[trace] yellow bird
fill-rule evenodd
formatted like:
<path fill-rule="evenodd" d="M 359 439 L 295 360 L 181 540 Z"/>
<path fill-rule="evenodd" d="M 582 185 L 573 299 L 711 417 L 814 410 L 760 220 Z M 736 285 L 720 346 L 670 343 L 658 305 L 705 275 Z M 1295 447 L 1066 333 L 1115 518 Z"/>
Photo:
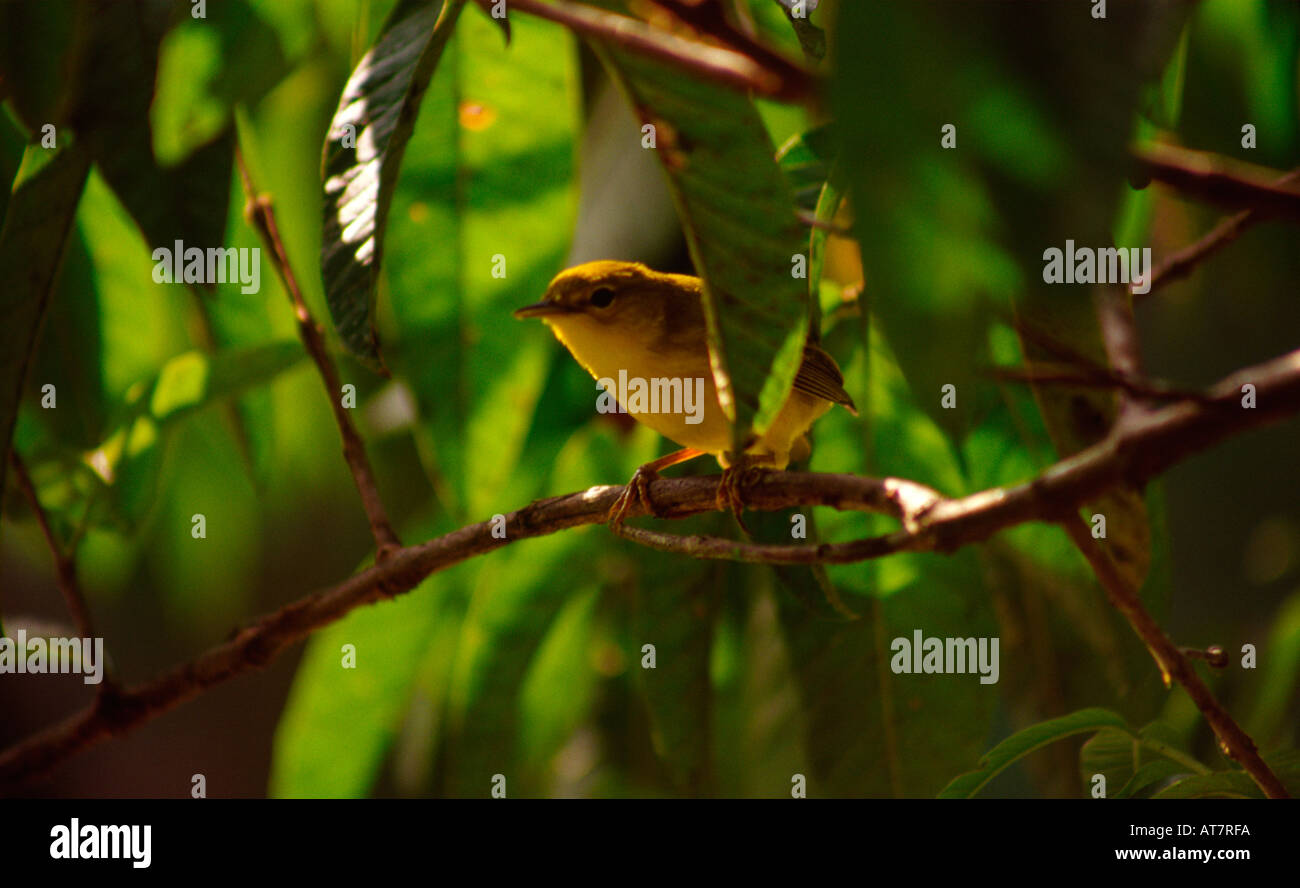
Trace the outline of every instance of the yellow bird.
<path fill-rule="evenodd" d="M 615 389 L 622 407 L 636 419 L 684 448 L 640 467 L 610 513 L 611 525 L 618 528 L 633 497 L 639 497 L 652 515 L 656 512 L 645 487 L 661 469 L 706 454 L 713 454 L 725 471 L 718 495 L 720 508 L 729 505 L 740 518 L 739 471 L 760 468 L 784 469 L 791 459 L 802 460 L 810 453 L 805 432 L 836 403 L 856 414 L 855 403 L 843 387 L 843 376 L 832 357 L 812 342 L 806 344 L 790 396 L 766 432 L 746 446 L 740 460 L 732 452 L 732 429 L 719 402 L 711 368 L 700 279 L 692 276 L 660 273 L 638 263 L 605 260 L 586 263 L 564 271 L 552 280 L 541 302 L 515 310 L 516 318 L 541 318 L 570 353 L 606 390 Z M 702 393 L 698 404 L 691 403 L 691 391 Z M 627 394 L 639 386 L 645 397 Z M 664 380 L 679 380 L 681 384 L 658 384 Z M 652 400 L 650 392 L 666 396 Z"/>

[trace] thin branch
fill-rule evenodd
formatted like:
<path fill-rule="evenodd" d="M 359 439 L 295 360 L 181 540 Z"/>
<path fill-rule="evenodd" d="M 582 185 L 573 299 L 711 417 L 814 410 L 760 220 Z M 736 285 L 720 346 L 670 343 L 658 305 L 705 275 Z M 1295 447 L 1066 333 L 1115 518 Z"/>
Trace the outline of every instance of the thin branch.
<path fill-rule="evenodd" d="M 1269 798 L 1289 798 L 1287 791 L 1259 754 L 1253 741 L 1220 705 L 1179 648 L 1170 640 L 1143 605 L 1137 593 L 1097 540 L 1093 539 L 1089 527 L 1078 515 L 1061 522 L 1075 544 L 1088 561 L 1111 602 L 1127 620 L 1152 654 L 1168 685 L 1171 678 L 1181 684 L 1213 729 L 1229 756 L 1240 764 Z"/>
<path fill-rule="evenodd" d="M 53 558 L 56 574 L 56 582 L 61 592 L 79 635 L 84 638 L 94 638 L 95 634 L 90 616 L 78 582 L 74 551 L 71 546 L 65 547 L 58 540 L 39 501 L 36 489 L 26 468 L 16 450 L 10 450 L 11 461 L 19 487 L 35 517 Z"/>
<path fill-rule="evenodd" d="M 1132 379 L 1118 373 L 1095 374 L 1087 371 L 1071 369 L 1058 372 L 1026 370 L 995 367 L 988 371 L 990 376 L 1001 381 L 1031 384 L 1097 389 L 1115 389 L 1138 398 L 1162 401 L 1176 401 L 1191 400 L 1208 402 L 1212 399 L 1200 392 L 1173 387 L 1157 380 L 1145 379 Z"/>
<path fill-rule="evenodd" d="M 895 517 L 904 527 L 892 534 L 859 542 L 864 558 L 921 549 L 949 552 L 1030 521 L 1063 522 L 1082 504 L 1121 484 L 1140 484 L 1219 441 L 1300 412 L 1300 350 L 1229 376 L 1210 390 L 1208 402 L 1184 402 L 1142 414 L 1131 423 L 1116 428 L 1105 440 L 1055 465 L 1027 483 L 948 500 L 914 481 L 794 472 L 765 472 L 745 492 L 750 507 L 769 511 L 799 505 L 877 512 Z M 608 486 L 535 502 L 506 516 L 506 538 L 494 536 L 494 522 L 483 522 L 393 553 L 389 558 L 335 586 L 308 595 L 238 631 L 229 640 L 135 688 L 101 696 L 95 705 L 0 752 L 0 788 L 36 777 L 94 743 L 132 729 L 223 681 L 266 666 L 288 646 L 358 607 L 407 592 L 431 574 L 511 543 L 583 525 L 602 524 L 624 488 Z M 661 517 L 682 517 L 717 510 L 717 479 L 711 476 L 654 480 L 648 488 Z M 1257 408 L 1242 408 L 1240 389 L 1246 382 L 1256 386 Z M 629 506 L 628 518 L 646 514 L 638 499 Z M 748 545 L 727 542 L 733 554 Z"/>
<path fill-rule="evenodd" d="M 1249 209 L 1265 214 L 1300 221 L 1300 191 L 1279 182 L 1280 173 L 1275 170 L 1231 159 L 1223 156 L 1160 143 L 1133 147 L 1131 152 L 1141 173 L 1147 175 L 1199 200 L 1215 204 L 1233 211 Z"/>
<path fill-rule="evenodd" d="M 1266 221 L 1270 218 L 1269 214 L 1252 209 L 1247 209 L 1222 219 L 1211 231 L 1192 244 L 1164 258 L 1152 272 L 1150 286 L 1146 293 L 1133 293 L 1135 301 L 1144 300 L 1164 286 L 1187 277 L 1202 262 L 1237 239 L 1243 232 L 1256 223 Z M 1276 180 L 1274 185 L 1283 186 L 1300 181 L 1300 168 Z"/>
<path fill-rule="evenodd" d="M 694 76 L 737 90 L 750 91 L 776 99 L 798 102 L 813 91 L 814 75 L 788 62 L 780 71 L 766 67 L 759 61 L 741 52 L 686 39 L 660 30 L 639 19 L 580 4 L 555 0 L 510 0 L 509 8 L 562 24 L 582 36 L 610 43 L 624 50 L 673 65 Z"/>
<path fill-rule="evenodd" d="M 342 403 L 340 379 L 337 369 L 326 347 L 321 330 L 312 317 L 294 275 L 279 233 L 272 202 L 269 196 L 257 194 L 241 150 L 237 149 L 236 156 L 247 201 L 245 209 L 246 217 L 262 238 L 272 256 L 294 310 L 300 336 L 320 375 L 340 433 L 344 455 L 366 512 L 377 548 L 376 561 L 381 561 L 401 548 L 401 543 L 389 520 L 362 440 Z"/>

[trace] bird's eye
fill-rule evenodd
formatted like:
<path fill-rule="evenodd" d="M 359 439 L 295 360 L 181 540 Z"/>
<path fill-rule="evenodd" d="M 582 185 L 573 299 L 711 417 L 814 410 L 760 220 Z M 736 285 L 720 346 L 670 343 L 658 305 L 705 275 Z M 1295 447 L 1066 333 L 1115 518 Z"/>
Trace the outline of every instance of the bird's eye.
<path fill-rule="evenodd" d="M 594 290 L 591 295 L 590 300 L 591 304 L 599 308 L 608 307 L 612 302 L 614 298 L 614 292 L 611 288 L 605 287 L 601 287 Z"/>

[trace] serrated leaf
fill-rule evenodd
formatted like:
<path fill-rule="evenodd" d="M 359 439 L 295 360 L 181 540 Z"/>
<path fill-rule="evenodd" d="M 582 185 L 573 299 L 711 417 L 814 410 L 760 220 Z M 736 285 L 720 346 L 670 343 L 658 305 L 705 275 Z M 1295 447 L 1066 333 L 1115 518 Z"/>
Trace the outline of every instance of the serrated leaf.
<path fill-rule="evenodd" d="M 29 146 L 14 185 L 0 233 L 0 279 L 6 283 L 0 290 L 0 315 L 5 321 L 0 327 L 0 491 L 4 486 L 12 438 L 27 367 L 57 276 L 89 168 L 89 159 L 83 147 L 75 145 L 52 150 Z"/>
<path fill-rule="evenodd" d="M 1107 728 L 1113 728 L 1123 731 L 1128 730 L 1125 720 L 1117 714 L 1105 709 L 1093 708 L 1078 711 L 1062 717 L 1039 723 L 1014 734 L 994 747 L 980 760 L 979 769 L 957 776 L 939 793 L 938 798 L 972 798 L 997 775 L 1023 757 L 1043 747 L 1067 737 L 1083 733 L 1091 733 Z"/>
<path fill-rule="evenodd" d="M 422 99 L 464 4 L 464 0 L 402 0 L 388 17 L 374 46 L 366 53 L 348 80 L 329 128 L 323 150 L 322 169 L 324 208 L 321 251 L 321 268 L 327 302 L 341 340 L 348 349 L 373 366 L 380 360 L 373 320 L 375 294 L 381 265 L 388 214 L 406 146 L 411 136 Z"/>

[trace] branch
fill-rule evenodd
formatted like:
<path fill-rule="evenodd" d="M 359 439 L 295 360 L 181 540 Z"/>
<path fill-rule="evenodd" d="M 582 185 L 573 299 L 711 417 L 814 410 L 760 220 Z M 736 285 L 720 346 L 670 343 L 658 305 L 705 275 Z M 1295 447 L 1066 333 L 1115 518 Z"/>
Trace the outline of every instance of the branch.
<path fill-rule="evenodd" d="M 25 466 L 16 450 L 11 450 L 10 457 L 18 484 L 35 517 L 53 558 L 56 574 L 56 582 L 65 600 L 78 634 L 85 639 L 95 637 L 92 621 L 78 582 L 75 557 L 71 546 L 65 548 L 58 540 L 39 501 L 35 487 Z"/>
<path fill-rule="evenodd" d="M 1201 152 L 1166 144 L 1156 143 L 1132 148 L 1140 172 L 1200 200 L 1232 210 L 1250 209 L 1265 215 L 1274 215 L 1300 222 L 1300 191 L 1278 182 L 1278 171 L 1206 152 Z"/>
<path fill-rule="evenodd" d="M 1287 791 L 1259 754 L 1254 742 L 1219 704 L 1180 649 L 1169 639 L 1143 605 L 1138 595 L 1101 546 L 1091 535 L 1088 525 L 1076 515 L 1061 522 L 1075 545 L 1088 561 L 1111 602 L 1124 616 L 1152 654 L 1168 686 L 1171 678 L 1182 685 L 1211 726 L 1229 756 L 1240 764 L 1269 798 L 1289 798 Z"/>
<path fill-rule="evenodd" d="M 1237 239 L 1245 230 L 1259 222 L 1266 221 L 1271 217 L 1267 214 L 1253 209 L 1247 209 L 1221 220 L 1218 225 L 1199 240 L 1162 260 L 1152 273 L 1150 287 L 1146 293 L 1133 293 L 1135 301 L 1145 299 L 1162 287 L 1187 277 L 1202 262 Z M 1300 180 L 1300 168 L 1276 180 L 1274 185 L 1283 186 Z"/>
<path fill-rule="evenodd" d="M 753 92 L 773 98 L 788 101 L 799 101 L 813 91 L 815 75 L 786 60 L 780 68 L 768 67 L 742 52 L 682 38 L 654 27 L 639 19 L 580 4 L 555 0 L 510 0 L 510 8 L 558 23 L 585 37 L 607 42 L 624 50 L 675 66 L 693 76 L 734 89 Z"/>
<path fill-rule="evenodd" d="M 856 547 L 861 559 L 914 550 L 950 551 L 984 540 L 1002 530 L 1031 521 L 1063 522 L 1083 503 L 1118 485 L 1143 483 L 1178 462 L 1229 437 L 1300 412 L 1300 350 L 1227 377 L 1208 392 L 1208 401 L 1180 403 L 1141 414 L 1099 443 L 1055 465 L 1030 482 L 950 500 L 913 481 L 815 473 L 771 472 L 760 476 L 745 492 L 748 505 L 770 511 L 796 506 L 820 506 L 883 513 L 901 521 L 903 528 L 885 536 L 829 547 Z M 506 516 L 506 538 L 494 537 L 490 521 L 472 525 L 418 545 L 401 548 L 383 561 L 337 585 L 306 596 L 236 632 L 229 640 L 137 687 L 102 695 L 93 706 L 0 752 L 0 788 L 36 777 L 92 744 L 130 730 L 219 683 L 267 665 L 287 647 L 360 606 L 406 593 L 433 573 L 514 542 L 578 526 L 603 523 L 623 487 L 605 486 L 533 503 Z M 717 480 L 713 476 L 654 480 L 648 488 L 661 517 L 677 518 L 717 510 Z M 759 546 L 728 541 L 714 548 L 693 537 L 681 550 L 708 557 L 801 563 L 808 546 Z M 1241 385 L 1255 384 L 1258 407 L 1246 410 L 1239 404 Z M 628 518 L 646 514 L 638 497 L 629 507 Z"/>
<path fill-rule="evenodd" d="M 382 561 L 402 546 L 391 525 L 382 502 L 364 444 L 342 403 L 340 379 L 335 365 L 325 345 L 321 330 L 312 317 L 294 275 L 278 231 L 272 202 L 269 196 L 257 194 L 241 150 L 236 149 L 236 156 L 247 201 L 245 209 L 246 218 L 258 232 L 272 256 L 294 310 L 300 337 L 306 350 L 316 365 L 324 386 L 342 439 L 343 453 L 361 498 L 376 545 L 376 562 Z"/>

